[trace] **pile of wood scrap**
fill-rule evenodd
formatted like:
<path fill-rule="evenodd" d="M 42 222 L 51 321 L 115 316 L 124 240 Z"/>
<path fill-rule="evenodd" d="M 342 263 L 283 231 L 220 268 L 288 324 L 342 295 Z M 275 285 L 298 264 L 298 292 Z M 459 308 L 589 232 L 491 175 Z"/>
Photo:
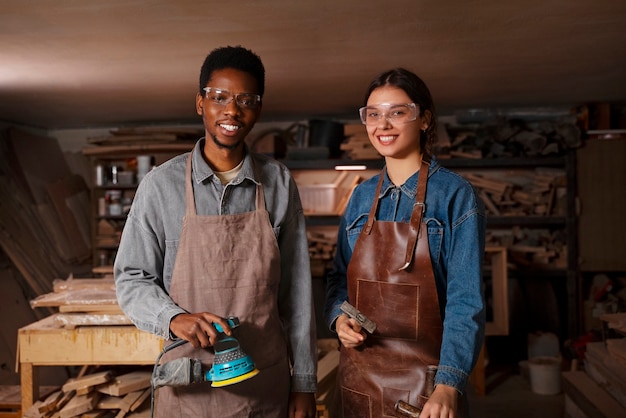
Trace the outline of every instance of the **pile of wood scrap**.
<path fill-rule="evenodd" d="M 562 200 L 566 193 L 566 180 L 565 173 L 561 170 L 542 168 L 538 168 L 532 171 L 509 171 L 496 170 L 478 173 L 459 170 L 459 173 L 472 183 L 485 206 L 487 214 L 497 216 L 563 216 L 566 206 Z"/>
<path fill-rule="evenodd" d="M 516 226 L 509 229 L 489 229 L 486 234 L 486 238 L 487 246 L 495 246 L 506 247 L 508 251 L 508 259 L 512 266 L 530 269 L 537 267 L 544 269 L 564 269 L 567 265 L 567 250 L 566 237 L 563 230 L 554 230 L 539 228 L 523 228 Z"/>
<path fill-rule="evenodd" d="M 55 322 L 60 326 L 70 329 L 83 325 L 132 325 L 130 321 L 123 313 L 117 302 L 114 280 L 112 276 L 106 276 L 102 278 L 74 278 L 70 276 L 67 280 L 55 279 L 53 283 L 53 292 L 42 295 L 30 301 L 32 308 L 46 307 L 58 309 L 59 314 L 55 316 Z"/>
<path fill-rule="evenodd" d="M 626 338 L 612 338 L 602 342 L 592 342 L 587 344 L 585 355 L 585 372 L 601 387 L 620 403 L 625 409 L 626 407 L 626 366 Z"/>
<path fill-rule="evenodd" d="M 382 157 L 371 144 L 364 125 L 360 124 L 344 124 L 344 133 L 345 139 L 340 146 L 340 149 L 345 152 L 347 158 L 353 160 L 364 160 L 381 159 Z"/>
<path fill-rule="evenodd" d="M 24 418 L 31 418 L 114 417 L 118 418 L 127 417 L 150 417 L 151 371 L 137 370 L 118 375 L 116 375 L 111 369 L 88 374 L 84 373 L 75 378 L 69 379 L 60 390 L 53 392 L 44 399 L 36 402 L 33 406 L 23 413 Z M 82 373 L 87 369 L 83 368 Z"/>
<path fill-rule="evenodd" d="M 544 120 L 536 122 L 514 118 L 499 117 L 477 123 L 459 124 L 448 123 L 444 125 L 450 141 L 438 146 L 437 155 L 444 159 L 446 156 L 460 158 L 505 158 L 536 157 L 552 155 L 561 155 L 569 149 L 578 148 L 581 144 L 581 133 L 574 120 Z"/>
<path fill-rule="evenodd" d="M 309 246 L 309 251 L 312 275 L 315 277 L 323 277 L 325 273 L 331 266 L 336 250 L 337 232 L 336 228 L 311 227 L 307 229 L 307 235 Z"/>

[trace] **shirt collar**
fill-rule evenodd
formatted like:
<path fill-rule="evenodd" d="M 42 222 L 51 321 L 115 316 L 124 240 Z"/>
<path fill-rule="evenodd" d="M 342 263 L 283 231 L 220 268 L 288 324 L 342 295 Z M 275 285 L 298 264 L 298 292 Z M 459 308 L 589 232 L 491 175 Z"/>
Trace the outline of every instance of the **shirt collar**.
<path fill-rule="evenodd" d="M 198 184 L 214 176 L 216 177 L 214 172 L 207 163 L 202 156 L 202 151 L 204 148 L 206 138 L 201 138 L 194 147 L 192 155 L 192 170 L 195 182 Z M 245 154 L 242 168 L 236 179 L 234 180 L 236 184 L 241 183 L 245 178 L 257 184 L 261 184 L 258 176 L 254 168 L 255 165 L 248 147 L 245 143 L 244 146 L 244 154 Z"/>

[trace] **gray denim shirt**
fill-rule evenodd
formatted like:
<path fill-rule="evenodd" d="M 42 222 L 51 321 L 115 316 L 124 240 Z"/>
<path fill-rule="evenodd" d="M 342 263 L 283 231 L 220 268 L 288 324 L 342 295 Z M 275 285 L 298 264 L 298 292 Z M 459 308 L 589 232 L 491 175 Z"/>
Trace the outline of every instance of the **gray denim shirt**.
<path fill-rule="evenodd" d="M 243 213 L 255 210 L 256 184 L 262 184 L 268 212 L 281 254 L 281 279 L 277 294 L 280 318 L 287 336 L 293 369 L 291 391 L 296 392 L 315 392 L 317 379 L 317 359 L 316 334 L 309 255 L 304 216 L 296 184 L 287 168 L 278 162 L 247 150 L 242 169 L 235 179 L 224 186 L 201 156 L 205 138 L 196 142 L 192 163 L 192 180 L 197 212 L 201 216 Z M 125 313 L 138 328 L 155 334 L 167 339 L 171 338 L 169 326 L 171 319 L 178 314 L 185 312 L 168 296 L 185 212 L 185 164 L 191 153 L 185 153 L 161 164 L 144 177 L 138 188 L 125 224 L 114 266 L 114 272 L 118 302 Z"/>

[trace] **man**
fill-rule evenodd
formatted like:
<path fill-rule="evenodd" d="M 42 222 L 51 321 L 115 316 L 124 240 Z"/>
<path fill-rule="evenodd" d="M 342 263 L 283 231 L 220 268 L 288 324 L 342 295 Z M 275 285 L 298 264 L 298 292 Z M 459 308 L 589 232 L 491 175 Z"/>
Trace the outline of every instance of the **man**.
<path fill-rule="evenodd" d="M 173 388 L 158 388 L 155 412 L 159 417 L 235 417 L 247 416 L 280 417 L 314 417 L 317 356 L 310 270 L 304 216 L 295 182 L 282 164 L 251 152 L 243 142 L 261 113 L 265 71 L 259 56 L 242 47 L 222 47 L 214 50 L 207 56 L 201 69 L 199 90 L 196 96 L 196 109 L 205 126 L 205 137 L 199 140 L 192 152 L 175 157 L 150 172 L 140 183 L 126 222 L 115 263 L 115 279 L 119 304 L 137 327 L 168 339 L 179 338 L 189 342 L 166 353 L 161 363 L 179 357 L 201 358 L 206 369 L 213 364 L 213 346 L 218 335 L 215 324 L 219 324 L 226 334 L 233 332 L 224 317 L 237 316 L 241 324 L 234 335 L 260 371 L 258 375 L 234 384 L 217 388 L 205 383 Z"/>

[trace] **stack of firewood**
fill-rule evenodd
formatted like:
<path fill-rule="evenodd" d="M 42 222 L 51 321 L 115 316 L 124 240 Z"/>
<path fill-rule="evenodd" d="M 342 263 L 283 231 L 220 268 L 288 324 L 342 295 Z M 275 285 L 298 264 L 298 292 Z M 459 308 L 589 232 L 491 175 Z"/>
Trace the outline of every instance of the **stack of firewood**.
<path fill-rule="evenodd" d="M 502 158 L 535 157 L 564 154 L 568 149 L 578 148 L 581 144 L 581 131 L 571 120 L 535 121 L 501 117 L 485 121 L 481 123 L 465 124 L 444 123 L 446 133 L 440 132 L 439 137 L 448 136 L 449 140 L 439 142 L 436 146 L 436 154 L 442 158 L 449 156 L 455 158 Z"/>
<path fill-rule="evenodd" d="M 522 172 L 494 171 L 487 173 L 471 173 L 458 170 L 464 177 L 472 183 L 485 206 L 487 214 L 498 216 L 522 216 L 531 215 L 546 216 L 563 215 L 565 210 L 561 197 L 566 194 L 565 173 L 561 170 L 537 169 L 531 172 L 526 170 Z"/>
<path fill-rule="evenodd" d="M 147 417 L 150 411 L 150 405 L 149 400 L 151 392 L 151 371 L 137 370 L 116 376 L 111 370 L 89 373 L 68 380 L 59 390 L 54 392 L 42 400 L 38 401 L 22 415 L 26 418 L 63 418 L 82 417 L 87 418 L 112 417 L 119 418 L 126 417 L 130 418 Z"/>
<path fill-rule="evenodd" d="M 322 277 L 331 266 L 336 249 L 336 242 L 337 238 L 336 234 L 336 230 L 327 230 L 320 228 L 315 229 L 311 228 L 308 228 L 307 235 L 309 246 L 309 251 L 312 275 L 315 277 Z"/>
<path fill-rule="evenodd" d="M 567 264 L 567 247 L 565 233 L 561 230 L 554 231 L 547 229 L 522 228 L 517 226 L 510 229 L 489 229 L 486 234 L 486 242 L 488 246 L 500 246 L 508 248 L 508 257 L 513 266 L 529 269 L 536 267 L 543 269 L 549 268 L 560 269 L 566 268 Z"/>

